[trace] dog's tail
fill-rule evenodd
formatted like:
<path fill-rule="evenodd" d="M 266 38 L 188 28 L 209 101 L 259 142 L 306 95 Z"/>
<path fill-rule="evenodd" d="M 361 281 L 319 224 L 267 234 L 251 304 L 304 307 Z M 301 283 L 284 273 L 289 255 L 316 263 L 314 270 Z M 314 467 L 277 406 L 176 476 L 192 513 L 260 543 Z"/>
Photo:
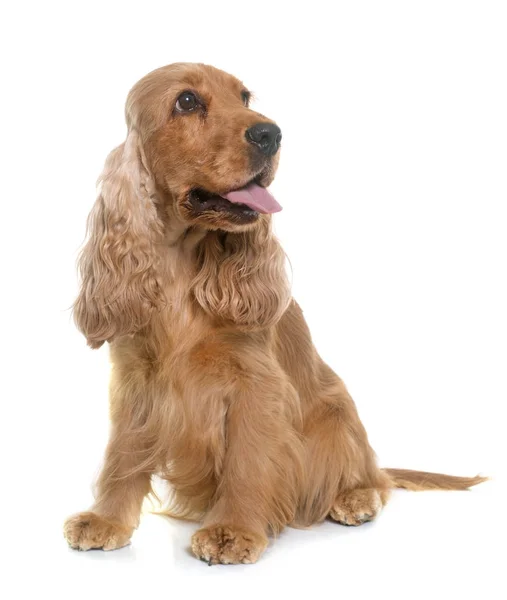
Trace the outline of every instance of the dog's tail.
<path fill-rule="evenodd" d="M 464 490 L 488 480 L 488 477 L 477 476 L 469 478 L 436 473 L 401 469 L 394 469 L 388 468 L 382 470 L 390 477 L 393 488 L 400 488 L 414 491 L 433 490 Z"/>

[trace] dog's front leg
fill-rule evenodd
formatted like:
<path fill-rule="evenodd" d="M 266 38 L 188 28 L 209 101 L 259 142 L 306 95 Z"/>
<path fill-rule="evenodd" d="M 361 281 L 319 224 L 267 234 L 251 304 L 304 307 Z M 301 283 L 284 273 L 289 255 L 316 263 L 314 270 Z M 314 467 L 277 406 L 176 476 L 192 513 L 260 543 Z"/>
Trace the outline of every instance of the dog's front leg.
<path fill-rule="evenodd" d="M 147 443 L 148 424 L 142 410 L 134 411 L 131 406 L 142 404 L 136 402 L 135 387 L 131 385 L 132 379 L 125 378 L 125 386 L 122 379 L 114 381 L 111 387 L 111 407 L 112 429 L 105 455 L 104 464 L 96 486 L 96 500 L 90 511 L 79 513 L 66 520 L 64 527 L 64 535 L 71 547 L 80 550 L 99 548 L 110 550 L 127 545 L 134 530 L 138 525 L 143 500 L 150 490 L 150 482 L 155 463 L 155 455 Z"/>
<path fill-rule="evenodd" d="M 65 537 L 72 548 L 83 550 L 98 548 L 109 550 L 120 548 L 128 544 L 134 529 L 138 524 L 143 500 L 150 489 L 150 470 L 135 471 L 138 464 L 132 459 L 136 454 L 131 444 L 131 440 L 127 440 L 124 434 L 118 431 L 112 434 L 106 453 L 104 465 L 97 484 L 96 500 L 91 510 L 74 515 L 65 521 L 64 530 Z"/>
<path fill-rule="evenodd" d="M 277 532 L 294 519 L 301 473 L 301 445 L 294 426 L 298 413 L 298 399 L 295 391 L 285 379 L 284 373 L 271 365 L 257 365 L 256 373 L 237 377 L 234 391 L 227 411 L 226 434 L 226 455 L 220 476 L 214 505 L 206 516 L 202 528 L 195 533 L 192 539 L 192 550 L 197 557 L 211 564 L 254 563 L 260 556 L 268 544 L 267 534 L 271 531 Z"/>

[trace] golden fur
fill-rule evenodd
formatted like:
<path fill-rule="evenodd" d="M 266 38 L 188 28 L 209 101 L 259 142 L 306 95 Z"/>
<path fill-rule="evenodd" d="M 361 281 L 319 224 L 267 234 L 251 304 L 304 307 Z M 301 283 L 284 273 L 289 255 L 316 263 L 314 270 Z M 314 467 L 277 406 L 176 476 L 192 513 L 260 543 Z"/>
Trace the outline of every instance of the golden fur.
<path fill-rule="evenodd" d="M 109 155 L 101 179 L 101 191 L 89 219 L 89 239 L 80 259 L 81 290 L 75 305 L 75 322 L 94 349 L 109 341 L 113 367 L 110 393 L 112 430 L 92 512 L 78 514 L 66 522 L 65 535 L 71 547 L 112 549 L 125 545 L 139 521 L 141 504 L 151 488 L 151 476 L 156 473 L 171 483 L 172 495 L 168 512 L 204 522 L 191 541 L 196 556 L 212 563 L 255 562 L 267 544 L 267 536 L 289 525 L 306 526 L 329 517 L 345 524 L 359 524 L 376 516 L 393 486 L 415 489 L 462 489 L 483 481 L 480 477 L 468 479 L 379 468 L 353 402 L 340 378 L 317 355 L 299 305 L 292 299 L 285 272 L 285 255 L 271 231 L 271 215 L 262 214 L 248 224 L 220 211 L 193 212 L 188 200 L 190 190 L 197 187 L 216 193 L 239 188 L 255 177 L 264 188 L 272 182 L 279 157 L 256 157 L 243 132 L 254 123 L 271 121 L 245 106 L 242 83 L 226 73 L 205 65 L 177 64 L 155 70 L 135 85 L 126 103 L 127 140 Z M 174 109 L 179 93 L 194 89 L 207 107 L 196 114 L 178 114 Z"/>

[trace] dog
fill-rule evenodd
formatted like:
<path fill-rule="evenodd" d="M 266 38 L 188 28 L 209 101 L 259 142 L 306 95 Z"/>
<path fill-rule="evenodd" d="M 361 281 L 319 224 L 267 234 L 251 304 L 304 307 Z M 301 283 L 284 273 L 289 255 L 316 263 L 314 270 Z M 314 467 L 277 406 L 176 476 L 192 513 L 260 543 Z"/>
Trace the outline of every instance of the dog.
<path fill-rule="evenodd" d="M 462 490 L 486 480 L 379 467 L 354 404 L 342 380 L 319 357 L 299 305 L 292 297 L 285 271 L 285 254 L 272 232 L 272 215 L 282 208 L 267 189 L 276 174 L 282 135 L 275 122 L 249 108 L 250 92 L 237 78 L 208 65 L 180 63 L 157 69 L 140 80 L 129 93 L 126 104 L 127 138 L 106 158 L 99 195 L 88 220 L 88 240 L 79 259 L 81 286 L 74 308 L 75 322 L 93 349 L 109 342 L 112 367 L 110 394 L 111 432 L 92 510 L 68 518 L 63 535 L 72 548 L 112 550 L 127 545 L 139 521 L 143 499 L 152 492 L 152 475 L 157 475 L 171 484 L 166 514 L 202 522 L 201 528 L 192 536 L 191 547 L 195 556 L 211 564 L 255 563 L 266 548 L 269 536 L 288 526 L 308 526 L 328 518 L 345 525 L 358 525 L 376 518 L 393 488 Z"/>

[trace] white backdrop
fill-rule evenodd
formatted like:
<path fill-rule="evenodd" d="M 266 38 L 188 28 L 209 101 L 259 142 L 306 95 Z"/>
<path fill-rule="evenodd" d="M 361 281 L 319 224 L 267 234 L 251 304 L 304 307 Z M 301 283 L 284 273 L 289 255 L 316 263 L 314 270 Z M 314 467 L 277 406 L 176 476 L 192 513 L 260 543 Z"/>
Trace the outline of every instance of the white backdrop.
<path fill-rule="evenodd" d="M 497 543 L 505 545 L 504 506 L 507 307 L 506 271 L 507 129 L 507 6 L 501 1 L 349 2 L 144 2 L 5 2 L 0 16 L 2 63 L 2 216 L 0 223 L 2 287 L 2 455 L 4 520 L 1 546 L 13 591 L 7 597 L 136 597 L 152 592 L 186 597 L 301 593 L 332 589 L 336 597 L 361 598 L 389 592 L 391 598 L 505 597 Z M 69 309 L 77 290 L 75 261 L 95 194 L 95 182 L 107 153 L 124 139 L 123 103 L 131 85 L 153 68 L 180 60 L 211 63 L 238 76 L 257 94 L 255 108 L 278 121 L 284 136 L 279 174 L 271 189 L 285 210 L 275 217 L 276 230 L 292 262 L 294 295 L 302 306 L 322 356 L 343 377 L 353 395 L 382 465 L 472 475 L 482 471 L 495 479 L 469 493 L 396 494 L 378 522 L 353 531 L 329 523 L 306 532 L 288 530 L 255 567 L 208 567 L 190 557 L 187 544 L 194 526 L 147 515 L 129 548 L 111 554 L 70 552 L 63 539 L 60 526 L 67 515 L 90 505 L 90 486 L 107 440 L 107 349 L 91 352 L 72 324 Z"/>

